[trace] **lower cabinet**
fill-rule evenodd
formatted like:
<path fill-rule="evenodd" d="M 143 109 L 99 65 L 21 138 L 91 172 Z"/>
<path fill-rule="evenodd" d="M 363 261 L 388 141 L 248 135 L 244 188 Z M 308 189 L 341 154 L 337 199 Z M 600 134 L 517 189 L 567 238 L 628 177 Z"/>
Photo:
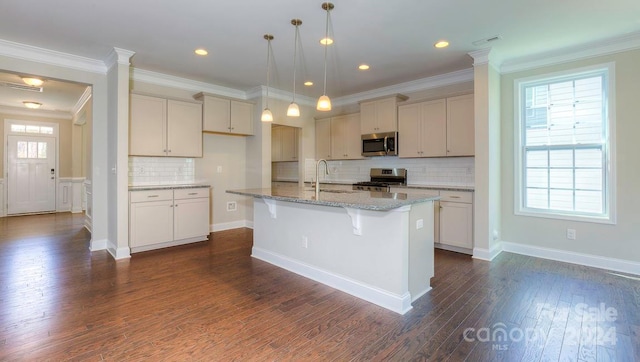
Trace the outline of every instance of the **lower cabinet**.
<path fill-rule="evenodd" d="M 206 240 L 209 234 L 209 187 L 202 188 L 145 190 L 141 191 L 130 191 L 130 207 L 129 240 L 131 251 L 137 252 L 199 241 Z"/>

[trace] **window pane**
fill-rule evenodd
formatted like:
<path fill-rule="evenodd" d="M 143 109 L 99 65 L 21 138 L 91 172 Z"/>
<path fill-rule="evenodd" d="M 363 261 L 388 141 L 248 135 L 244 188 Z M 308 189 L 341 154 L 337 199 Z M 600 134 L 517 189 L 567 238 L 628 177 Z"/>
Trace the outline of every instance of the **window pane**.
<path fill-rule="evenodd" d="M 573 189 L 573 169 L 550 169 L 550 187 L 556 189 Z"/>
<path fill-rule="evenodd" d="M 548 150 L 528 150 L 526 154 L 527 167 L 548 167 Z"/>
<path fill-rule="evenodd" d="M 604 212 L 602 202 L 602 193 L 595 191 L 576 191 L 576 211 L 580 212 L 600 214 Z"/>
<path fill-rule="evenodd" d="M 544 168 L 545 169 L 527 169 L 526 182 L 527 187 L 544 188 L 548 188 L 548 169 Z"/>
<path fill-rule="evenodd" d="M 556 190 L 552 189 L 550 192 L 550 209 L 554 210 L 567 211 L 573 211 L 573 190 Z"/>
<path fill-rule="evenodd" d="M 53 134 L 53 128 L 51 127 L 47 127 L 44 126 L 40 127 L 40 133 L 45 134 Z"/>
<path fill-rule="evenodd" d="M 602 191 L 602 169 L 576 169 L 576 189 L 583 190 L 589 190 Z"/>
<path fill-rule="evenodd" d="M 40 133 L 40 127 L 38 126 L 27 125 L 26 128 L 26 132 L 29 133 Z"/>
<path fill-rule="evenodd" d="M 22 133 L 26 132 L 26 128 L 25 125 L 20 125 L 12 124 L 11 127 L 11 132 L 15 132 Z"/>
<path fill-rule="evenodd" d="M 550 167 L 573 167 L 573 150 L 550 150 Z"/>
<path fill-rule="evenodd" d="M 38 142 L 38 158 L 42 159 L 46 159 L 47 157 L 47 143 L 45 142 Z"/>
<path fill-rule="evenodd" d="M 37 151 L 38 143 L 36 142 L 28 142 L 27 151 L 27 158 L 37 158 Z"/>
<path fill-rule="evenodd" d="M 548 209 L 548 196 L 547 189 L 535 189 L 527 188 L 527 203 L 525 206 L 529 208 Z"/>
<path fill-rule="evenodd" d="M 27 142 L 22 141 L 18 141 L 17 144 L 17 158 L 21 158 L 23 159 L 28 157 L 27 148 Z"/>
<path fill-rule="evenodd" d="M 603 163 L 602 154 L 602 149 L 577 149 L 575 152 L 575 157 L 576 167 L 593 167 L 602 168 L 602 161 Z"/>

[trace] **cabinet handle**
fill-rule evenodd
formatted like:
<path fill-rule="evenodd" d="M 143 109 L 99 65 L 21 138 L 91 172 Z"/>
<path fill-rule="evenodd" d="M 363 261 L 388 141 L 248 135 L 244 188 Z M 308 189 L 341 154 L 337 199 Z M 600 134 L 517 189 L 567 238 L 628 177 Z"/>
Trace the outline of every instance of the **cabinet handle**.
<path fill-rule="evenodd" d="M 159 197 L 159 195 L 149 195 L 146 197 L 151 198 Z"/>
<path fill-rule="evenodd" d="M 175 205 L 170 205 L 171 208 L 175 207 L 173 206 Z"/>
<path fill-rule="evenodd" d="M 167 152 L 171 152 L 170 148 L 168 151 L 167 149 Z"/>
<path fill-rule="evenodd" d="M 459 196 L 449 196 L 450 198 L 454 199 L 458 199 L 461 197 Z"/>
<path fill-rule="evenodd" d="M 196 195 L 199 193 L 193 192 L 189 193 L 187 194 L 189 195 Z"/>

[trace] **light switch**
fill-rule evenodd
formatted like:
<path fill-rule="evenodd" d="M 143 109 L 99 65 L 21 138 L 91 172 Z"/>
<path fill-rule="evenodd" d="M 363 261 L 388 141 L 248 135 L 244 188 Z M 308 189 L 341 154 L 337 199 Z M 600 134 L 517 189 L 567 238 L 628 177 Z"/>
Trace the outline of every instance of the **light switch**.
<path fill-rule="evenodd" d="M 422 219 L 418 219 L 416 222 L 416 229 L 420 229 L 424 227 L 424 220 Z"/>

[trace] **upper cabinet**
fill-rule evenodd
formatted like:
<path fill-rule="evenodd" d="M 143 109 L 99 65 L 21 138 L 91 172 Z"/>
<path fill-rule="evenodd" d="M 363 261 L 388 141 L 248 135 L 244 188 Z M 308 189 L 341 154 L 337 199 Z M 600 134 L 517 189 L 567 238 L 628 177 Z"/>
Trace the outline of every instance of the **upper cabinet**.
<path fill-rule="evenodd" d="M 168 99 L 131 93 L 130 114 L 129 145 L 129 154 L 136 156 L 161 156 L 184 157 L 202 157 L 202 105 L 198 103 Z"/>
<path fill-rule="evenodd" d="M 298 161 L 298 128 L 286 126 L 274 125 L 272 127 L 272 162 L 289 161 Z"/>
<path fill-rule="evenodd" d="M 473 94 L 460 96 L 399 106 L 399 157 L 434 157 L 457 156 L 474 156 L 474 117 Z"/>
<path fill-rule="evenodd" d="M 398 128 L 397 103 L 407 99 L 407 97 L 399 94 L 391 97 L 368 101 L 364 101 L 360 103 L 360 134 L 368 134 L 386 132 L 397 132 Z"/>
<path fill-rule="evenodd" d="M 243 135 L 253 135 L 253 112 L 254 104 L 249 102 L 242 101 L 219 97 L 200 92 L 193 97 L 202 101 L 204 109 L 203 124 L 203 132 L 210 132 Z"/>
<path fill-rule="evenodd" d="M 316 120 L 316 158 L 321 159 L 333 160 L 362 159 L 361 150 L 361 138 L 359 133 L 360 125 L 360 114 L 355 114 L 343 115 L 330 118 Z"/>

